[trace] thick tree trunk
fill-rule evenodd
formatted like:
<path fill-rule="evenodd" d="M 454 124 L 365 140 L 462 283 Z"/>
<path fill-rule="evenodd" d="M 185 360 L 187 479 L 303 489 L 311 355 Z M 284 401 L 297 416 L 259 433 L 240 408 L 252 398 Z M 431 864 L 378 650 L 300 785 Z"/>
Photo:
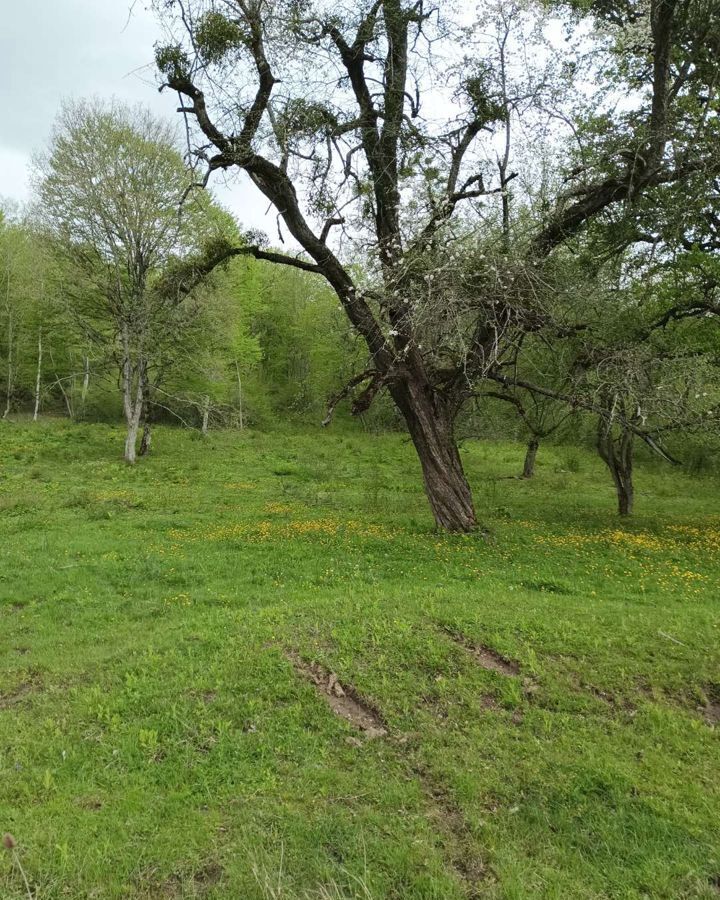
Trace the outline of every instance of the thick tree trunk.
<path fill-rule="evenodd" d="M 412 376 L 390 385 L 390 392 L 405 420 L 422 467 L 425 489 L 437 527 L 453 532 L 470 532 L 477 526 L 471 491 L 465 475 L 453 431 L 453 415 L 434 395 L 428 383 L 421 378 Z"/>
<path fill-rule="evenodd" d="M 533 438 L 528 442 L 523 469 L 523 478 L 528 479 L 533 478 L 535 471 L 535 465 L 537 453 L 539 446 L 539 441 L 537 438 Z"/>

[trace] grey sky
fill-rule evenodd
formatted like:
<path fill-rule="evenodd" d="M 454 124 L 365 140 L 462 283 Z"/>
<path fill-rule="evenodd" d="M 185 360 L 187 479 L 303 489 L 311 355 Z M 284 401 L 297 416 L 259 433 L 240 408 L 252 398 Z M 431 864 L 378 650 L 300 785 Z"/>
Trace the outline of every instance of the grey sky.
<path fill-rule="evenodd" d="M 29 198 L 28 166 L 32 152 L 44 147 L 62 98 L 91 96 L 114 97 L 131 102 L 142 102 L 159 114 L 170 117 L 176 114 L 172 96 L 158 94 L 152 65 L 153 45 L 162 36 L 157 22 L 142 2 L 138 2 L 129 17 L 130 0 L 0 0 L 2 23 L 0 30 L 0 52 L 4 73 L 0 86 L 0 196 L 24 202 Z M 226 187 L 216 180 L 213 184 L 217 197 L 235 213 L 242 224 L 273 232 L 274 216 L 264 217 L 266 204 L 249 184 Z"/>

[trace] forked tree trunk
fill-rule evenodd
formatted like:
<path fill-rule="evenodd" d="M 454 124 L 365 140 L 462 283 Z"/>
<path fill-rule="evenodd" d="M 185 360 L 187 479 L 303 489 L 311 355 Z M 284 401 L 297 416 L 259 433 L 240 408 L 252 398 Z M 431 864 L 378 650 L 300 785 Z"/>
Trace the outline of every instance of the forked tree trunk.
<path fill-rule="evenodd" d="M 528 442 L 523 469 L 523 478 L 528 479 L 533 478 L 535 471 L 535 466 L 536 458 L 539 446 L 539 439 L 534 437 Z"/>
<path fill-rule="evenodd" d="M 420 378 L 409 377 L 390 386 L 390 392 L 405 420 L 422 467 L 425 489 L 436 524 L 440 528 L 453 532 L 470 532 L 477 526 L 471 491 L 464 472 L 453 430 L 453 415 L 433 393 L 428 383 Z"/>
<path fill-rule="evenodd" d="M 618 512 L 621 517 L 632 515 L 634 503 L 633 463 L 633 449 L 634 437 L 632 433 L 623 429 L 619 436 L 614 436 L 610 433 L 600 437 L 598 444 L 600 455 L 610 471 L 616 491 L 618 502 Z"/>

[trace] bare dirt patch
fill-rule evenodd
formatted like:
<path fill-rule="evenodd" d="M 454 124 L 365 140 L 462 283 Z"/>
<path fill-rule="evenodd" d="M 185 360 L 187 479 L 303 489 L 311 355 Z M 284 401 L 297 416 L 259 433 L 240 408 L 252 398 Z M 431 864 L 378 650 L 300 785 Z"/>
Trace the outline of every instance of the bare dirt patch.
<path fill-rule="evenodd" d="M 705 708 L 704 713 L 707 723 L 714 726 L 720 724 L 720 702 L 711 700 Z"/>
<path fill-rule="evenodd" d="M 707 724 L 713 727 L 720 725 L 720 685 L 713 683 L 704 685 L 705 705 L 699 709 Z"/>
<path fill-rule="evenodd" d="M 154 883 L 150 880 L 143 879 L 143 889 L 150 891 L 142 895 L 152 899 L 163 898 L 167 900 L 177 900 L 188 897 L 202 897 L 214 889 L 222 882 L 224 875 L 224 870 L 218 863 L 210 862 L 190 875 L 173 875 L 162 883 Z"/>
<path fill-rule="evenodd" d="M 475 660 L 481 667 L 508 677 L 517 676 L 520 671 L 519 664 L 515 661 L 507 659 L 492 648 L 481 644 L 476 644 L 458 632 L 446 629 L 446 633 L 450 636 L 452 640 L 472 655 Z"/>
<path fill-rule="evenodd" d="M 492 711 L 499 711 L 501 708 L 495 697 L 489 694 L 485 694 L 480 696 L 480 705 L 483 710 Z"/>
<path fill-rule="evenodd" d="M 27 681 L 20 684 L 14 688 L 6 692 L 0 691 L 0 710 L 7 709 L 19 704 L 31 694 L 35 691 L 39 689 L 38 683 L 31 681 Z"/>
<path fill-rule="evenodd" d="M 296 672 L 315 686 L 319 694 L 328 704 L 335 714 L 345 719 L 365 734 L 369 738 L 385 737 L 388 731 L 380 716 L 351 686 L 341 683 L 335 673 L 330 672 L 317 663 L 308 663 L 293 651 L 286 654 Z"/>

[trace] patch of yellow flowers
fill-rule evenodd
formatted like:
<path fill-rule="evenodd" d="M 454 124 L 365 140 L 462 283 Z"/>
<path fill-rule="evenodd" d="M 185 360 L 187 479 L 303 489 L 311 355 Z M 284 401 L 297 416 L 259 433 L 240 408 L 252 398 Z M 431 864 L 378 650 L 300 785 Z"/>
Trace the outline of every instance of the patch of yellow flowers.
<path fill-rule="evenodd" d="M 240 522 L 217 526 L 209 526 L 201 530 L 187 531 L 173 528 L 168 535 L 172 540 L 179 542 L 241 540 L 247 542 L 258 542 L 272 540 L 285 540 L 302 537 L 320 537 L 355 536 L 379 538 L 387 538 L 391 536 L 391 532 L 381 526 L 349 520 L 342 521 L 335 518 L 327 518 L 281 522 L 265 520 L 258 522 Z M 287 512 L 291 509 L 280 504 L 268 504 L 274 506 L 272 512 Z"/>

